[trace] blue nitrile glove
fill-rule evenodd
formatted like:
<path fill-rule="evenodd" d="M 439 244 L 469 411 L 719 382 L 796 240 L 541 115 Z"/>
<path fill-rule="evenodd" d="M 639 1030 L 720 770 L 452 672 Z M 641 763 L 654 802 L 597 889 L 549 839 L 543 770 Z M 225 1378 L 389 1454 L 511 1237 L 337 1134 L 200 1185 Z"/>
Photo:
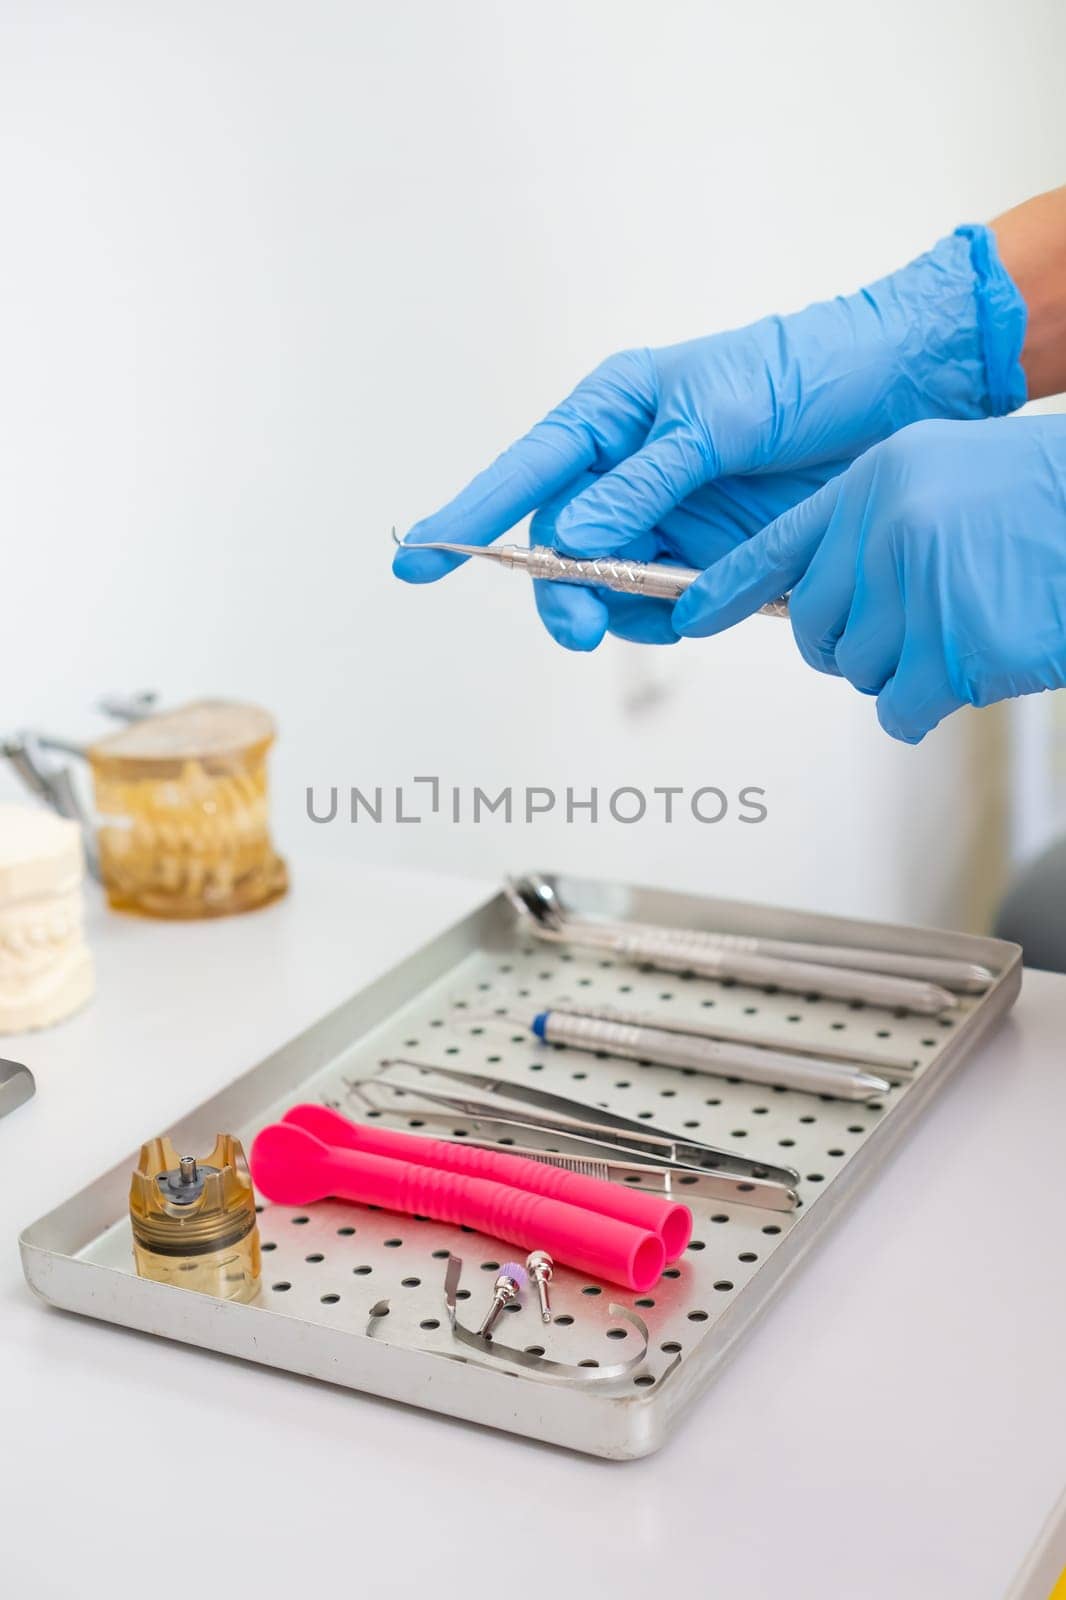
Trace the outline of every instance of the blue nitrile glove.
<path fill-rule="evenodd" d="M 665 349 L 628 351 L 607 360 L 562 403 L 444 508 L 409 531 L 408 543 L 440 539 L 487 544 L 542 507 L 534 534 L 579 557 L 614 553 L 671 559 L 702 567 L 840 470 L 870 445 L 915 420 L 931 417 L 973 418 L 1002 414 L 1023 402 L 1026 382 L 1017 361 L 1025 331 L 1025 306 L 1002 266 L 988 228 L 962 227 L 913 263 L 854 296 L 813 305 L 802 312 Z M 665 606 L 561 586 L 539 600 L 545 620 L 559 641 L 575 649 L 593 649 L 608 628 L 634 638 L 675 638 Z M 458 564 L 452 556 L 405 551 L 396 554 L 395 571 L 410 582 L 433 581 Z"/>
<path fill-rule="evenodd" d="M 805 659 L 821 671 L 841 674 L 863 693 L 878 696 L 878 717 L 887 733 L 913 744 L 963 704 L 981 705 L 1066 684 L 1066 415 L 965 422 L 927 421 L 910 426 L 872 448 L 839 476 L 705 572 L 675 605 L 674 624 L 685 635 L 702 636 L 719 631 L 755 611 L 761 603 L 791 589 L 790 613 L 796 640 Z"/>
<path fill-rule="evenodd" d="M 808 496 L 843 466 L 835 462 L 828 467 L 725 480 L 700 487 L 661 519 L 655 530 L 631 540 L 624 551 L 629 558 L 644 561 L 664 560 L 702 569 L 753 535 L 782 511 Z M 607 630 L 619 637 L 643 644 L 673 644 L 679 639 L 672 622 L 673 602 L 540 581 L 534 585 L 537 608 L 550 634 L 566 647 L 586 651 L 599 643 Z M 556 528 L 559 514 L 575 497 L 599 482 L 595 473 L 587 472 L 533 514 L 529 539 L 536 544 L 557 545 Z"/>

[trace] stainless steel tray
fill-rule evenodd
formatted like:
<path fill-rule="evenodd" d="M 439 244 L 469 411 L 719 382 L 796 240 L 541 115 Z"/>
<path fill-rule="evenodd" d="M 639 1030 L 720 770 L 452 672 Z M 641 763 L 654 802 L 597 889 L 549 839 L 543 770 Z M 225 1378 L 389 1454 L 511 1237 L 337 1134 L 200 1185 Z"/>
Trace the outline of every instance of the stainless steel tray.
<path fill-rule="evenodd" d="M 576 910 L 676 925 L 949 956 L 984 963 L 997 974 L 991 989 L 935 1020 L 844 1003 L 657 973 L 532 943 L 500 894 L 195 1110 L 170 1132 L 181 1148 L 205 1150 L 219 1130 L 236 1131 L 246 1141 L 296 1099 L 320 1098 L 345 1107 L 349 1081 L 374 1072 L 380 1057 L 402 1055 L 495 1072 L 582 1096 L 800 1169 L 801 1210 L 787 1214 L 696 1201 L 694 1238 L 682 1261 L 645 1297 L 631 1296 L 559 1267 L 553 1287 L 554 1322 L 545 1328 L 532 1301 L 506 1317 L 501 1339 L 561 1362 L 613 1364 L 635 1347 L 637 1333 L 608 1309 L 616 1300 L 645 1318 L 651 1336 L 646 1362 L 623 1379 L 584 1383 L 541 1376 L 475 1354 L 454 1341 L 444 1307 L 443 1282 L 449 1251 L 463 1257 L 469 1324 L 486 1305 L 496 1263 L 514 1253 L 505 1244 L 455 1228 L 331 1201 L 298 1211 L 263 1206 L 264 1278 L 257 1300 L 244 1306 L 139 1279 L 133 1269 L 126 1207 L 135 1154 L 25 1231 L 20 1242 L 26 1279 L 42 1298 L 66 1309 L 609 1458 L 649 1454 L 664 1442 L 787 1276 L 907 1131 L 933 1093 L 1007 1011 L 1021 986 L 1021 950 L 1013 944 L 960 934 L 854 921 L 666 892 L 565 879 L 561 890 Z M 546 1047 L 493 1014 L 566 997 L 706 1017 L 807 1042 L 854 1040 L 857 1048 L 907 1055 L 921 1063 L 913 1078 L 874 1105 L 861 1105 Z"/>

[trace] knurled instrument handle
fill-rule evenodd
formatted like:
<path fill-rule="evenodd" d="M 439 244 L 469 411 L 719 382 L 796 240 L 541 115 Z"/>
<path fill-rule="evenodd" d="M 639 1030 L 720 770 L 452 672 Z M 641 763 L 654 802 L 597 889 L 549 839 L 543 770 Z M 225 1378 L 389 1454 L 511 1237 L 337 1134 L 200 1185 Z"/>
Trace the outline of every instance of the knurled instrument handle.
<path fill-rule="evenodd" d="M 690 930 L 690 937 L 701 940 L 710 948 L 758 954 L 777 959 L 791 960 L 924 980 L 961 993 L 983 993 L 990 985 L 994 976 L 990 970 L 976 963 L 950 958 L 858 947 L 842 946 L 702 930 Z M 642 925 L 630 924 L 634 931 Z"/>
<path fill-rule="evenodd" d="M 772 1085 L 780 1084 L 818 1094 L 842 1095 L 854 1078 L 854 1071 L 838 1064 L 809 1060 L 758 1047 L 733 1044 L 726 1045 L 696 1036 L 670 1033 L 665 1030 L 551 1012 L 546 1018 L 544 1035 L 548 1042 L 594 1051 L 599 1050 L 627 1059 L 651 1061 L 657 1064 L 725 1076 L 735 1074 L 746 1081 Z"/>
<path fill-rule="evenodd" d="M 745 951 L 712 948 L 702 934 L 643 926 L 634 931 L 620 923 L 602 925 L 568 918 L 561 934 L 570 941 L 611 950 L 630 962 L 717 979 L 731 978 L 747 984 L 883 1006 L 934 1015 L 956 1004 L 953 996 L 937 985 L 917 980 L 758 955 Z"/>
<path fill-rule="evenodd" d="M 620 557 L 574 558 L 563 555 L 550 547 L 537 545 L 530 548 L 525 566 L 530 576 L 538 580 L 602 587 L 614 592 L 675 601 L 703 574 L 698 569 L 626 560 Z M 789 613 L 787 599 L 781 598 L 759 608 L 763 614 L 785 616 Z"/>

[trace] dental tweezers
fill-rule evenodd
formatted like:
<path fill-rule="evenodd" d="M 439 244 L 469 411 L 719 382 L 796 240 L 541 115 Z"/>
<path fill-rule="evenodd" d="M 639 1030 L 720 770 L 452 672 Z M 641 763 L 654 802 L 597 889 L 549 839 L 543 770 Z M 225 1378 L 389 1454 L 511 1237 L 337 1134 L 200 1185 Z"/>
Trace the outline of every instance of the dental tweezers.
<path fill-rule="evenodd" d="M 705 1199 L 754 1205 L 773 1210 L 791 1210 L 797 1203 L 793 1188 L 772 1180 L 734 1178 L 659 1155 L 649 1159 L 610 1142 L 539 1128 L 506 1117 L 502 1112 L 467 1118 L 475 1136 L 466 1136 L 460 1142 L 496 1151 L 504 1141 L 509 1153 L 585 1176 L 656 1190 L 683 1200 Z M 500 1131 L 553 1136 L 564 1148 L 540 1148 L 500 1137 Z M 419 1109 L 418 1121 L 439 1130 L 454 1126 L 455 1114 Z M 377 1110 L 397 1112 L 400 1108 L 372 1105 Z"/>
<path fill-rule="evenodd" d="M 409 1095 L 475 1119 L 553 1139 L 565 1148 L 558 1151 L 524 1151 L 520 1152 L 574 1170 L 590 1170 L 571 1167 L 571 1156 L 623 1169 L 592 1174 L 633 1181 L 627 1174 L 677 1181 L 708 1197 L 730 1199 L 776 1209 L 790 1209 L 795 1204 L 794 1187 L 799 1178 L 795 1169 L 761 1161 L 693 1139 L 680 1136 L 607 1110 L 502 1079 L 400 1058 L 382 1061 L 383 1068 L 401 1066 L 481 1089 L 489 1098 L 432 1091 L 417 1083 L 398 1083 L 381 1077 L 348 1081 L 349 1090 L 376 1110 L 396 1111 L 396 1105 L 382 1105 L 367 1092 L 375 1087 L 391 1090 L 396 1096 Z"/>

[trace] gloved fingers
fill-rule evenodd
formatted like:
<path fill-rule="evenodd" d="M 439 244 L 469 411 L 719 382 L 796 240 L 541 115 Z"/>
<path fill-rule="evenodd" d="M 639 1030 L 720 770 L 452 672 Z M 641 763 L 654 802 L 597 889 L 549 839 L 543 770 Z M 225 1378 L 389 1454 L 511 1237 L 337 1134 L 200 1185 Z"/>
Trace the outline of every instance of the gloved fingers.
<path fill-rule="evenodd" d="M 899 573 L 894 560 L 892 543 L 889 539 L 875 537 L 862 540 L 850 611 L 834 651 L 834 668 L 861 693 L 878 696 L 897 670 L 904 647 L 907 622 Z"/>
<path fill-rule="evenodd" d="M 885 732 L 902 742 L 917 744 L 946 717 L 965 703 L 957 694 L 951 683 L 945 667 L 939 666 L 931 671 L 928 648 L 915 646 L 909 641 L 905 644 L 897 669 L 877 698 L 878 719 Z"/>
<path fill-rule="evenodd" d="M 596 484 L 600 475 L 591 470 L 582 470 L 574 475 L 567 483 L 540 504 L 531 518 L 529 529 L 529 543 L 554 546 L 556 542 L 556 523 L 560 513 L 572 500 Z"/>
<path fill-rule="evenodd" d="M 659 521 L 710 476 L 706 456 L 694 436 L 679 428 L 650 439 L 643 447 L 597 479 L 595 484 L 572 501 L 556 520 L 556 539 L 560 550 L 577 557 L 594 557 L 628 551 L 632 542 L 655 528 Z"/>
<path fill-rule="evenodd" d="M 749 540 L 710 566 L 676 603 L 673 615 L 674 628 L 681 636 L 704 637 L 721 631 L 757 611 L 761 606 L 791 590 L 803 575 L 827 528 L 839 495 L 841 479 L 833 479 L 805 500 L 790 509 Z"/>
<path fill-rule="evenodd" d="M 675 643 L 677 637 L 670 621 L 672 604 L 621 594 L 603 588 L 559 583 L 539 582 L 534 585 L 538 612 L 554 639 L 568 649 L 585 652 L 596 648 L 607 632 L 635 642 L 650 644 Z M 554 518 L 559 509 L 595 475 L 586 472 L 538 512 L 531 523 L 531 540 L 554 545 Z M 635 560 L 653 561 L 661 557 L 665 546 L 656 532 L 637 538 L 630 552 Z"/>
<path fill-rule="evenodd" d="M 678 636 L 672 622 L 673 602 L 635 596 L 599 592 L 603 594 L 608 616 L 608 632 L 613 636 L 631 642 L 647 645 L 672 645 L 678 643 Z"/>
<path fill-rule="evenodd" d="M 836 462 L 802 470 L 723 478 L 702 485 L 659 521 L 658 528 L 666 558 L 703 570 L 755 534 L 842 471 L 848 463 Z"/>
<path fill-rule="evenodd" d="M 840 491 L 823 538 L 806 571 L 791 593 L 789 611 L 795 639 L 802 658 L 815 670 L 847 678 L 861 692 L 878 693 L 895 668 L 903 642 L 904 618 L 890 541 L 880 536 L 878 502 L 875 490 L 876 459 L 867 456 L 855 464 L 841 481 Z M 885 615 L 886 607 L 893 613 L 890 623 Z"/>
<path fill-rule="evenodd" d="M 589 651 L 596 648 L 604 636 L 608 625 L 607 607 L 597 590 L 559 583 L 538 582 L 533 587 L 539 615 L 553 638 L 565 648 L 577 651 Z M 587 470 L 580 473 L 536 511 L 531 521 L 529 532 L 529 542 L 553 546 L 555 542 L 555 524 L 558 513 L 573 497 L 590 487 L 596 480 L 596 474 Z"/>
<path fill-rule="evenodd" d="M 669 560 L 702 570 L 725 555 L 749 537 L 740 519 L 729 505 L 719 507 L 707 494 L 718 486 L 711 483 L 696 491 L 677 507 L 663 516 L 658 525 Z M 632 557 L 632 549 L 626 549 L 625 556 Z"/>
<path fill-rule="evenodd" d="M 966 703 L 967 688 L 961 678 L 956 629 L 943 609 L 946 602 L 950 607 L 951 597 L 943 592 L 937 568 L 938 540 L 927 537 L 905 541 L 898 581 L 906 598 L 906 626 L 896 668 L 876 699 L 878 719 L 885 732 L 904 743 L 917 744 L 946 717 Z M 886 546 L 895 542 L 885 539 Z"/>
<path fill-rule="evenodd" d="M 632 351 L 610 359 L 579 384 L 572 394 L 483 471 L 441 510 L 414 525 L 394 557 L 393 570 L 403 580 L 416 583 L 435 581 L 461 563 L 461 558 L 441 552 L 413 551 L 406 547 L 440 540 L 473 544 L 490 544 L 583 471 L 595 465 L 602 469 L 616 464 L 642 445 L 655 412 L 655 368 L 648 351 Z"/>
<path fill-rule="evenodd" d="M 601 588 L 596 591 L 605 605 L 608 616 L 608 634 L 625 640 L 646 645 L 666 645 L 678 643 L 678 636 L 672 622 L 673 602 L 614 592 Z M 650 533 L 637 537 L 627 549 L 626 558 L 642 562 L 652 562 L 672 558 L 661 529 L 657 529 Z"/>
<path fill-rule="evenodd" d="M 394 556 L 393 571 L 402 580 L 418 584 L 437 580 L 461 564 L 464 558 L 437 551 L 417 551 L 410 547 L 434 541 L 458 542 L 476 545 L 490 544 L 591 463 L 595 453 L 591 438 L 581 426 L 551 414 L 480 473 L 446 507 L 411 527 Z"/>
<path fill-rule="evenodd" d="M 534 584 L 534 595 L 538 613 L 552 637 L 563 647 L 573 651 L 586 652 L 593 650 L 600 644 L 608 629 L 608 608 L 598 591 L 579 586 L 539 581 Z"/>
<path fill-rule="evenodd" d="M 586 652 L 594 650 L 608 633 L 631 642 L 652 645 L 675 644 L 678 637 L 672 625 L 672 606 L 670 602 L 616 594 L 605 590 L 538 581 L 533 587 L 539 615 L 555 641 L 571 651 Z"/>
<path fill-rule="evenodd" d="M 861 693 L 873 696 L 879 695 L 897 670 L 905 629 L 905 622 L 900 605 L 891 602 L 865 610 L 859 623 L 850 618 L 835 650 L 832 670 L 844 678 Z"/>
<path fill-rule="evenodd" d="M 843 671 L 836 658 L 837 647 L 847 625 L 855 595 L 857 570 L 869 515 L 870 502 L 864 486 L 856 482 L 854 472 L 845 479 L 820 542 L 806 570 L 790 594 L 789 615 L 797 647 L 805 662 L 817 671 L 838 676 Z"/>

